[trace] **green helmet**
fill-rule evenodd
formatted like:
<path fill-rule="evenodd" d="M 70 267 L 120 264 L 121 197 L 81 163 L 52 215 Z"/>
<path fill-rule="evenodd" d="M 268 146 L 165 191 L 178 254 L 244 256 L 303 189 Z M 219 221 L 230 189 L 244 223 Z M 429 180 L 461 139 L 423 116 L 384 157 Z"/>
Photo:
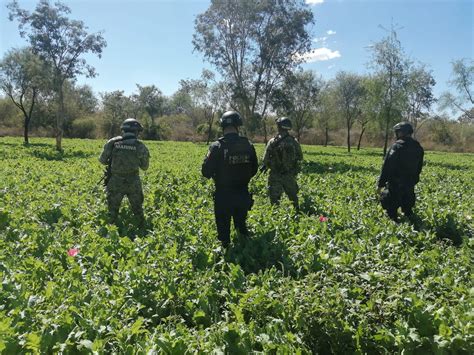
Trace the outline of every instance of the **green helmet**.
<path fill-rule="evenodd" d="M 136 119 L 132 118 L 126 118 L 128 119 L 124 120 L 121 126 L 121 130 L 122 130 L 125 132 L 137 132 L 142 130 L 143 128 L 142 126 Z"/>
<path fill-rule="evenodd" d="M 411 134 L 414 132 L 411 124 L 407 122 L 399 122 L 401 123 L 397 123 L 393 128 L 395 132 L 400 132 L 404 134 Z"/>
<path fill-rule="evenodd" d="M 226 111 L 221 117 L 219 121 L 221 127 L 224 128 L 230 126 L 238 127 L 243 125 L 243 122 L 241 117 L 239 113 L 235 111 Z"/>
<path fill-rule="evenodd" d="M 292 124 L 290 119 L 286 117 L 281 117 L 276 120 L 276 123 L 278 127 L 286 130 L 290 130 L 292 128 Z"/>

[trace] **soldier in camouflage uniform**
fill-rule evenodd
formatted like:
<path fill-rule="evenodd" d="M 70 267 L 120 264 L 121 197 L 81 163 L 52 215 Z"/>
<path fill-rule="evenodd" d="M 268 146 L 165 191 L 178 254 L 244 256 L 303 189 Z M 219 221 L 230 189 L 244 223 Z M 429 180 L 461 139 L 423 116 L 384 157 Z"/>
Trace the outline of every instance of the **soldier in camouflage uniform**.
<path fill-rule="evenodd" d="M 132 118 L 128 118 L 122 123 L 121 128 L 123 135 L 112 138 L 106 143 L 98 161 L 105 165 L 111 164 L 111 175 L 106 187 L 106 192 L 109 215 L 111 223 L 116 223 L 121 203 L 124 196 L 127 196 L 134 214 L 138 219 L 140 227 L 144 222 L 144 217 L 142 205 L 144 199 L 141 182 L 138 169 L 147 170 L 149 165 L 149 152 L 146 146 L 142 142 L 137 139 L 138 132 L 142 130 L 142 127 L 138 121 Z"/>
<path fill-rule="evenodd" d="M 292 202 L 297 210 L 299 207 L 297 194 L 299 189 L 296 179 L 297 175 L 300 170 L 303 157 L 302 151 L 300 145 L 296 139 L 288 133 L 292 126 L 290 119 L 282 117 L 276 120 L 278 131 L 277 136 L 271 139 L 267 144 L 263 160 L 263 170 L 270 169 L 268 181 L 269 196 L 272 204 L 277 204 L 284 191 Z"/>
<path fill-rule="evenodd" d="M 219 241 L 225 249 L 230 243 L 230 223 L 233 218 L 235 227 L 241 235 L 248 235 L 246 220 L 248 212 L 252 208 L 253 201 L 248 189 L 248 183 L 258 170 L 258 163 L 254 147 L 246 137 L 239 136 L 238 127 L 242 125 L 240 114 L 234 111 L 228 111 L 220 118 L 220 124 L 223 129 L 224 136 L 217 141 L 212 143 L 202 165 L 202 175 L 207 178 L 212 178 L 215 184 L 214 203 L 214 209 Z"/>
<path fill-rule="evenodd" d="M 409 123 L 401 122 L 394 126 L 394 130 L 397 138 L 396 142 L 392 145 L 385 158 L 380 176 L 378 182 L 378 192 L 382 206 L 386 210 L 389 217 L 394 221 L 398 221 L 398 209 L 400 206 L 404 214 L 411 220 L 416 198 L 414 190 L 415 185 L 418 183 L 423 163 L 424 151 L 420 144 L 412 138 L 413 128 Z"/>

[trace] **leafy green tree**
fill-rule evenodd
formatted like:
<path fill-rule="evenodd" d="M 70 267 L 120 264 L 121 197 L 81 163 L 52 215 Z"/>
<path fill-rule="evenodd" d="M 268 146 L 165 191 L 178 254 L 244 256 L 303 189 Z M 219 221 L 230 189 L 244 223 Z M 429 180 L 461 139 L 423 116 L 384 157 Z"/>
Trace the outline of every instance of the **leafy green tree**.
<path fill-rule="evenodd" d="M 20 35 L 27 38 L 34 53 L 38 55 L 52 67 L 53 86 L 58 100 L 58 108 L 56 120 L 56 149 L 62 151 L 62 143 L 64 116 L 64 83 L 68 80 L 74 80 L 77 76 L 85 74 L 88 78 L 96 75 L 94 68 L 87 63 L 83 56 L 89 53 L 100 56 L 106 43 L 101 33 L 88 34 L 86 25 L 81 21 L 69 19 L 70 8 L 58 1 L 53 5 L 47 0 L 40 0 L 33 13 L 20 8 L 18 2 L 15 0 L 8 4 L 10 21 L 16 19 L 19 24 Z"/>
<path fill-rule="evenodd" d="M 380 123 L 384 132 L 384 146 L 383 153 L 386 154 L 389 136 L 391 135 L 391 128 L 395 122 L 400 117 L 400 113 L 404 104 L 405 93 L 407 60 L 402 47 L 395 30 L 392 25 L 389 35 L 378 42 L 371 46 L 372 56 L 372 61 L 370 65 L 375 71 L 375 75 L 380 78 L 382 85 L 382 96 L 383 110 L 380 116 Z"/>
<path fill-rule="evenodd" d="M 406 117 L 406 120 L 412 123 L 415 133 L 428 118 L 429 120 L 429 111 L 432 105 L 436 100 L 433 94 L 433 89 L 436 82 L 433 77 L 432 72 L 427 70 L 425 66 L 421 64 L 422 65 L 412 66 L 408 69 L 407 78 L 405 89 L 406 101 L 404 116 Z"/>
<path fill-rule="evenodd" d="M 163 107 L 165 98 L 162 92 L 155 85 L 145 86 L 137 85 L 138 92 L 137 97 L 138 104 L 147 114 L 154 124 L 155 118 L 161 116 L 163 113 Z"/>
<path fill-rule="evenodd" d="M 215 66 L 228 85 L 232 93 L 229 105 L 239 110 L 247 119 L 247 127 L 255 117 L 262 118 L 263 129 L 266 137 L 265 116 L 272 92 L 281 82 L 286 74 L 304 60 L 298 54 L 307 52 L 311 46 L 311 38 L 306 27 L 314 22 L 313 13 L 302 0 L 289 0 L 285 1 L 273 0 L 243 0 L 239 1 L 227 0 L 212 0 L 208 9 L 196 17 L 193 41 L 195 49 L 203 54 L 206 60 Z"/>
<path fill-rule="evenodd" d="M 452 65 L 452 79 L 448 82 L 450 86 L 454 88 L 457 93 L 456 95 L 449 92 L 443 93 L 440 99 L 440 109 L 451 108 L 455 112 L 460 112 L 462 113 L 461 117 L 463 121 L 470 122 L 474 122 L 474 60 L 470 59 L 461 59 L 453 62 Z"/>
<path fill-rule="evenodd" d="M 25 145 L 29 143 L 29 128 L 40 89 L 45 85 L 47 68 L 40 58 L 33 53 L 30 48 L 24 48 L 22 49 L 14 49 L 8 52 L 0 63 L 0 89 L 8 96 L 18 109 L 20 109 L 23 115 L 24 141 Z"/>
<path fill-rule="evenodd" d="M 131 103 L 130 98 L 125 95 L 123 90 L 118 90 L 108 93 L 101 93 L 103 110 L 105 121 L 105 129 L 109 137 L 112 137 L 116 135 L 120 132 L 120 128 L 121 122 L 126 119 L 129 114 L 133 109 Z"/>
<path fill-rule="evenodd" d="M 291 118 L 298 140 L 301 140 L 301 135 L 304 129 L 308 128 L 314 116 L 314 112 L 319 100 L 319 94 L 323 85 L 322 79 L 317 77 L 312 71 L 300 71 L 286 77 L 281 89 L 276 90 L 276 94 L 272 101 L 272 105 L 280 115 L 287 115 Z"/>
<path fill-rule="evenodd" d="M 327 146 L 329 142 L 329 130 L 336 125 L 335 118 L 337 116 L 337 112 L 335 99 L 336 95 L 334 93 L 334 86 L 330 83 L 326 83 L 322 88 L 319 95 L 319 103 L 316 109 L 316 123 L 324 132 L 324 146 Z"/>
<path fill-rule="evenodd" d="M 351 146 L 351 141 L 350 137 L 352 126 L 362 113 L 362 105 L 366 92 L 363 83 L 363 79 L 359 75 L 342 71 L 337 73 L 334 84 L 335 103 L 338 110 L 342 115 L 344 119 L 347 131 L 347 146 L 348 152 L 350 152 Z"/>
<path fill-rule="evenodd" d="M 91 87 L 87 85 L 77 86 L 72 82 L 68 81 L 64 84 L 64 100 L 65 104 L 64 117 L 64 134 L 69 137 L 77 137 L 73 131 L 77 125 L 73 123 L 78 119 L 82 119 L 93 116 L 97 111 L 98 107 L 98 100 Z M 93 129 L 92 124 L 89 128 Z"/>
<path fill-rule="evenodd" d="M 196 117 L 193 121 L 199 124 L 197 117 L 201 117 L 206 122 L 207 128 L 207 143 L 208 145 L 212 137 L 214 120 L 218 111 L 225 109 L 226 104 L 225 101 L 224 88 L 222 84 L 215 81 L 215 74 L 208 70 L 203 70 L 201 77 L 198 79 L 193 79 L 183 80 L 180 82 L 181 90 L 188 94 L 191 100 L 192 108 L 189 109 L 189 113 Z"/>

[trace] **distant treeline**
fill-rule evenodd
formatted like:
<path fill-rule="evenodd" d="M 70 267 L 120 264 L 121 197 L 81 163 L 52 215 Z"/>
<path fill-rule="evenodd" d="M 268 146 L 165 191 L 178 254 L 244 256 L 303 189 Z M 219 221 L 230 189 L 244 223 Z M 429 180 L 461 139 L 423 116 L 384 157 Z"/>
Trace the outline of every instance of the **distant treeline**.
<path fill-rule="evenodd" d="M 448 83 L 451 91 L 435 97 L 433 91 L 436 82 L 429 67 L 406 55 L 394 28 L 388 31 L 386 36 L 368 46 L 371 58 L 368 64 L 370 72 L 364 75 L 340 70 L 332 80 L 325 80 L 314 72 L 302 70 L 301 66 L 314 52 L 311 29 L 315 23 L 314 14 L 304 1 L 213 1 L 207 10 L 196 17 L 192 45 L 216 71 L 204 70 L 200 78 L 181 80 L 179 89 L 172 96 L 165 96 L 157 86 L 137 86 L 137 90 L 129 96 L 120 90 L 95 95 L 91 87 L 75 85 L 78 76 L 94 77 L 97 73 L 85 60 L 85 54 L 100 56 L 107 45 L 102 33 L 88 33 L 84 22 L 70 19 L 70 9 L 64 4 L 40 0 L 33 13 L 21 8 L 16 0 L 8 3 L 9 19 L 18 22 L 19 34 L 27 40 L 28 47 L 10 50 L 0 61 L 0 124 L 0 134 L 23 135 L 27 144 L 30 130 L 35 135 L 52 135 L 56 137 L 56 149 L 61 150 L 61 137 L 106 138 L 119 134 L 121 122 L 130 116 L 139 119 L 144 126 L 143 139 L 210 141 L 219 134 L 218 118 L 223 111 L 230 109 L 238 110 L 244 118 L 244 133 L 256 141 L 267 141 L 275 132 L 273 121 L 277 116 L 288 116 L 292 121 L 295 134 L 303 144 L 346 145 L 348 150 L 366 145 L 383 147 L 384 154 L 393 135 L 392 126 L 399 121 L 409 121 L 415 129 L 415 135 L 427 148 L 460 151 L 474 151 L 474 62 L 471 58 L 452 61 L 452 76 Z M 434 104 L 442 114 L 433 114 Z"/>
<path fill-rule="evenodd" d="M 66 96 L 66 114 L 64 122 L 64 136 L 71 138 L 109 138 L 120 133 L 120 124 L 125 117 L 136 117 L 144 124 L 144 130 L 141 135 L 142 139 L 204 142 L 216 139 L 220 133 L 218 119 L 223 109 L 212 113 L 211 119 L 205 109 L 194 105 L 190 95 L 181 90 L 170 97 L 164 97 L 156 87 L 138 87 L 137 94 L 127 96 L 121 91 L 100 95 L 98 99 L 88 86 L 76 87 L 69 85 Z M 451 119 L 446 116 L 429 116 L 417 129 L 416 136 L 427 149 L 464 152 L 474 152 L 474 124 Z M 322 119 L 321 114 L 313 113 L 299 133 L 302 144 L 343 146 L 347 144 L 347 130 L 344 119 L 335 113 L 329 118 Z M 30 126 L 31 136 L 53 136 L 56 122 L 54 102 L 39 101 L 34 109 Z M 23 136 L 23 113 L 7 98 L 0 98 L 0 136 Z M 351 132 L 351 141 L 354 147 L 383 147 L 384 141 L 383 133 L 377 122 L 370 122 L 364 126 L 356 122 Z M 254 127 L 248 119 L 243 131 L 256 142 L 264 142 L 265 138 L 260 126 Z M 149 104 L 140 103 L 140 94 L 148 91 L 148 99 L 154 95 L 159 107 L 152 109 Z M 266 118 L 267 130 L 267 139 L 276 132 L 273 120 L 278 116 L 270 115 Z"/>

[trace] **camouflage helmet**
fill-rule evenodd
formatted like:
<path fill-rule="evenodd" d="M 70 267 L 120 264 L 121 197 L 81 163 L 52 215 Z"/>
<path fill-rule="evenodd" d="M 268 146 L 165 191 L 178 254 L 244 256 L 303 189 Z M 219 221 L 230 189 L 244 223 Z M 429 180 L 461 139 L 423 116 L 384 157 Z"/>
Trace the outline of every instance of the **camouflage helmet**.
<path fill-rule="evenodd" d="M 136 119 L 132 118 L 126 118 L 128 119 L 124 120 L 121 126 L 121 130 L 125 131 L 126 132 L 134 132 L 141 131 L 143 127 L 142 126 Z"/>
<path fill-rule="evenodd" d="M 407 122 L 399 122 L 401 123 L 397 123 L 393 128 L 396 133 L 399 132 L 403 133 L 408 135 L 414 133 L 413 128 L 411 124 Z"/>
<path fill-rule="evenodd" d="M 292 128 L 292 124 L 290 119 L 286 117 L 281 117 L 276 120 L 276 123 L 278 127 L 286 130 L 290 130 Z"/>
<path fill-rule="evenodd" d="M 239 113 L 235 111 L 226 111 L 221 117 L 219 121 L 221 127 L 224 128 L 230 126 L 238 127 L 243 125 L 243 122 L 241 117 Z"/>

